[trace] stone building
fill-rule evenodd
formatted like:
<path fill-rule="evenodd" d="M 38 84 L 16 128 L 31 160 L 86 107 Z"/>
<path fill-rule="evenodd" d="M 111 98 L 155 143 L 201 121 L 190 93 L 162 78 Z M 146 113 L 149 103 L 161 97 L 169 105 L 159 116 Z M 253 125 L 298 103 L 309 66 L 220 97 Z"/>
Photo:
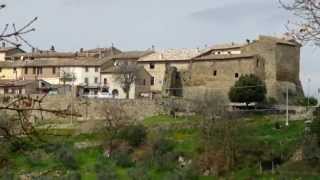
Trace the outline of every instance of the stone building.
<path fill-rule="evenodd" d="M 151 91 L 156 94 L 161 94 L 164 88 L 165 82 L 167 77 L 166 76 L 169 67 L 174 67 L 180 72 L 184 72 L 189 71 L 190 63 L 192 58 L 195 57 L 201 53 L 201 49 L 167 49 L 169 50 L 165 50 L 157 51 L 153 53 L 143 57 L 138 60 L 138 64 L 142 65 L 151 76 Z"/>
<path fill-rule="evenodd" d="M 0 94 L 10 94 L 17 95 L 36 94 L 47 93 L 52 90 L 53 90 L 52 85 L 45 81 L 41 80 L 0 80 Z"/>
<path fill-rule="evenodd" d="M 119 82 L 119 76 L 120 76 L 118 68 L 122 65 L 127 65 L 139 70 L 135 74 L 137 78 L 130 89 L 129 95 L 129 99 L 133 99 L 141 97 L 151 97 L 150 90 L 151 77 L 149 73 L 142 67 L 138 63 L 138 59 L 153 53 L 153 51 L 146 50 L 148 51 L 129 51 L 120 53 L 112 57 L 110 61 L 104 64 L 101 71 L 101 80 L 103 85 L 107 91 L 107 92 L 112 94 L 115 98 L 122 99 L 126 99 L 126 94 L 122 88 L 121 82 Z"/>
<path fill-rule="evenodd" d="M 200 89 L 205 89 L 214 91 L 218 91 L 226 96 L 231 88 L 241 75 L 248 74 L 254 74 L 262 79 L 266 84 L 268 97 L 272 97 L 283 103 L 285 96 L 287 87 L 288 87 L 291 95 L 303 95 L 303 93 L 299 77 L 300 73 L 300 51 L 301 45 L 294 41 L 278 38 L 266 36 L 259 36 L 259 38 L 251 42 L 248 39 L 246 44 L 234 44 L 215 46 L 198 56 L 192 59 L 190 70 L 190 77 L 184 84 L 186 98 L 190 96 Z"/>

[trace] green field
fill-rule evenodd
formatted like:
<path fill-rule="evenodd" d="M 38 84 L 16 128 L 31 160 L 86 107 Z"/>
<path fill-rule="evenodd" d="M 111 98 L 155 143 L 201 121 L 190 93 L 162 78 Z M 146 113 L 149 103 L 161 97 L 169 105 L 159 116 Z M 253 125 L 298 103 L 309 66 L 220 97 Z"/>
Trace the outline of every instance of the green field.
<path fill-rule="evenodd" d="M 131 173 L 142 174 L 149 178 L 157 180 L 168 179 L 175 179 L 175 175 L 183 171 L 178 166 L 177 162 L 164 162 L 167 163 L 173 163 L 168 170 L 159 168 L 151 161 L 147 163 L 137 161 L 128 167 L 123 167 L 119 166 L 113 161 L 103 156 L 104 152 L 102 146 L 98 146 L 81 149 L 74 148 L 74 144 L 82 142 L 95 142 L 104 143 L 104 134 L 97 133 L 93 134 L 89 134 L 73 135 L 74 130 L 56 130 L 55 134 L 69 135 L 67 136 L 43 136 L 44 139 L 52 144 L 43 143 L 42 147 L 31 147 L 28 152 L 11 152 L 9 157 L 10 167 L 4 171 L 7 176 L 14 175 L 15 179 L 20 175 L 30 174 L 36 176 L 40 174 L 49 177 L 56 177 L 77 174 L 84 180 L 97 179 L 97 167 L 102 166 L 102 168 L 111 169 L 115 173 L 116 179 L 131 179 Z M 222 175 L 223 177 L 231 179 L 268 179 L 280 177 L 286 177 L 310 179 L 316 179 L 317 174 L 297 174 L 296 169 L 308 168 L 302 161 L 297 163 L 289 161 L 290 158 L 301 144 L 304 133 L 305 126 L 303 121 L 299 121 L 291 122 L 290 126 L 279 129 L 274 128 L 276 123 L 283 125 L 283 120 L 276 117 L 252 116 L 241 121 L 239 133 L 236 138 L 241 150 L 246 150 L 246 153 L 241 154 L 240 159 L 233 170 Z M 201 141 L 201 133 L 197 125 L 201 119 L 196 117 L 180 118 L 174 118 L 166 116 L 158 116 L 145 119 L 143 123 L 147 128 L 147 140 L 146 144 L 159 136 L 164 136 L 174 142 L 172 152 L 182 155 L 188 159 L 195 161 L 201 153 L 203 148 Z M 255 153 L 260 152 L 261 160 L 268 161 L 275 157 L 282 157 L 285 161 L 275 170 L 274 174 L 267 170 L 260 173 L 259 168 Z M 75 161 L 76 167 L 72 168 L 60 161 L 56 154 L 59 150 L 53 148 L 55 143 L 70 148 Z M 137 154 L 141 154 L 145 153 L 147 145 L 142 145 L 141 147 L 135 148 L 129 158 L 133 158 Z M 199 179 L 218 179 L 218 177 L 208 176 L 199 176 Z"/>

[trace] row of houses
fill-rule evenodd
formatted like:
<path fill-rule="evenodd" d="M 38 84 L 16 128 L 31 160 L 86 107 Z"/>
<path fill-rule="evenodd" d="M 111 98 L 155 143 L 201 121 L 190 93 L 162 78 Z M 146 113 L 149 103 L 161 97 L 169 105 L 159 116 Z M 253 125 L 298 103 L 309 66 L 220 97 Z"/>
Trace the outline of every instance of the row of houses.
<path fill-rule="evenodd" d="M 301 85 L 299 77 L 300 69 L 300 51 L 301 45 L 294 41 L 289 39 L 264 36 L 259 36 L 258 39 L 240 44 L 232 43 L 221 45 L 216 45 L 208 48 L 155 50 L 153 49 L 142 51 L 122 51 L 114 47 L 89 50 L 82 49 L 77 52 L 67 53 L 56 52 L 53 47 L 50 51 L 36 51 L 28 53 L 18 48 L 8 48 L 4 47 L 0 48 L 0 80 L 31 81 L 44 81 L 54 86 L 68 85 L 76 88 L 76 95 L 96 95 L 100 93 L 109 93 L 112 97 L 119 98 L 125 98 L 126 94 L 122 89 L 122 84 L 117 80 L 118 72 L 116 70 L 120 64 L 135 64 L 143 69 L 130 89 L 129 98 L 150 97 L 161 94 L 165 91 L 172 89 L 181 89 L 180 96 L 187 97 L 199 93 L 201 88 L 214 89 L 221 89 L 222 94 L 226 95 L 229 89 L 242 74 L 255 74 L 266 82 L 268 96 L 281 100 L 283 98 L 284 86 L 289 87 L 292 93 L 301 94 Z M 175 82 L 180 81 L 178 86 L 172 80 L 172 73 L 170 73 L 173 67 L 175 72 Z"/>

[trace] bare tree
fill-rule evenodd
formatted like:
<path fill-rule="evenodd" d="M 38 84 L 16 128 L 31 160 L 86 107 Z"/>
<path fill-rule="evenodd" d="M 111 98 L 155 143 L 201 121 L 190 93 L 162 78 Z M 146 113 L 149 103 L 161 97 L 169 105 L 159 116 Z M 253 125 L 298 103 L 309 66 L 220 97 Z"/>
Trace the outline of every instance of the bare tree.
<path fill-rule="evenodd" d="M 12 25 L 6 24 L 2 31 L 0 35 L 0 41 L 3 41 L 18 47 L 21 46 L 20 40 L 21 41 L 27 45 L 32 48 L 35 48 L 22 36 L 30 32 L 36 31 L 35 30 L 35 28 L 31 28 L 31 27 L 33 24 L 38 18 L 36 17 L 30 21 L 20 28 L 17 28 L 17 27 L 14 22 Z M 6 5 L 4 4 L 0 4 L 0 10 L 6 7 Z M 9 28 L 10 27 L 12 28 Z"/>
<path fill-rule="evenodd" d="M 116 80 L 120 83 L 123 90 L 126 94 L 126 98 L 129 99 L 130 91 L 135 82 L 138 80 L 139 76 L 139 72 L 141 69 L 141 67 L 134 63 L 121 63 L 116 67 L 116 71 L 117 77 L 116 75 Z"/>
<path fill-rule="evenodd" d="M 288 3 L 283 2 L 283 0 L 279 0 L 279 1 L 283 8 L 293 13 L 298 19 L 296 22 L 289 22 L 288 27 L 289 31 L 287 35 L 292 37 L 296 40 L 303 43 L 311 42 L 318 46 L 320 45 L 320 1 L 318 0 L 295 0 Z"/>
<path fill-rule="evenodd" d="M 80 117 L 79 113 L 74 113 L 70 112 L 70 109 L 54 109 L 44 108 L 42 105 L 46 97 L 46 95 L 34 98 L 29 96 L 20 96 L 4 98 L 6 100 L 1 102 L 0 111 L 3 113 L 0 120 L 0 132 L 1 138 L 4 138 L 6 143 L 13 143 L 20 148 L 24 147 L 19 147 L 20 143 L 26 138 L 32 139 L 41 140 L 41 136 L 38 136 L 38 132 L 34 125 L 35 124 L 34 120 L 37 119 L 44 121 L 47 113 L 57 115 L 55 116 L 62 117 L 73 116 Z"/>
<path fill-rule="evenodd" d="M 104 129 L 108 137 L 108 141 L 107 144 L 108 148 L 107 152 L 107 156 L 111 156 L 112 155 L 115 144 L 114 142 L 120 132 L 121 128 L 125 127 L 127 125 L 128 121 L 129 118 L 122 105 L 118 102 L 113 102 L 115 103 L 107 103 L 103 105 L 104 119 Z"/>

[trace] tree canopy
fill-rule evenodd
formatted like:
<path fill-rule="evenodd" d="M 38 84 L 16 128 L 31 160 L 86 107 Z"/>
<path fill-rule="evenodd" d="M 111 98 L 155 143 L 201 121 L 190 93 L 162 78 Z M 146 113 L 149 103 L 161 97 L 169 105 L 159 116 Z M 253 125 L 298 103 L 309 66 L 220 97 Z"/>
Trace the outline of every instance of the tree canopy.
<path fill-rule="evenodd" d="M 252 74 L 248 75 L 242 75 L 232 88 L 230 89 L 229 94 L 229 98 L 231 102 L 236 102 L 249 104 L 253 102 L 262 102 L 265 100 L 267 91 L 265 85 L 265 83 L 256 76 Z"/>

